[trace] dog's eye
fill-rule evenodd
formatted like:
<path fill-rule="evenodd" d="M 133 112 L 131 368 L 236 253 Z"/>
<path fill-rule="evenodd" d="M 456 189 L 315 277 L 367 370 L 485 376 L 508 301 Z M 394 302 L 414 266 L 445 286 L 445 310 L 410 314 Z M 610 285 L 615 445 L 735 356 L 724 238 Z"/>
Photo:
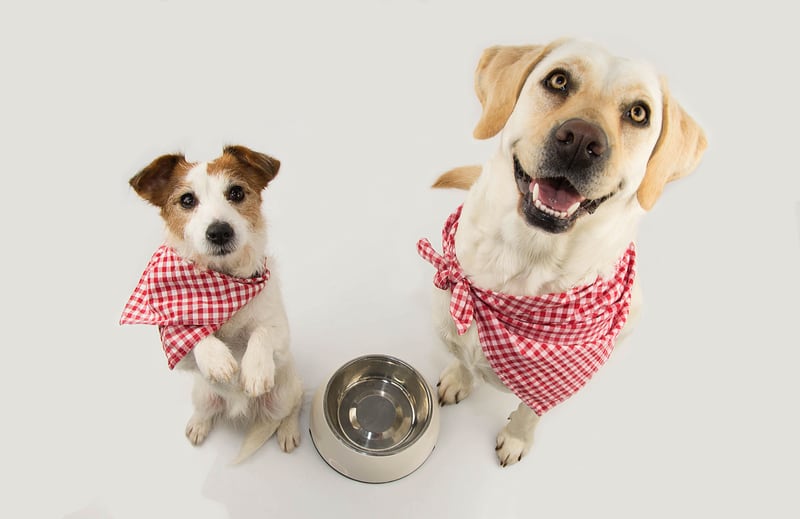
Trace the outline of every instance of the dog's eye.
<path fill-rule="evenodd" d="M 641 103 L 634 104 L 627 112 L 625 116 L 629 119 L 634 123 L 638 125 L 646 125 L 649 121 L 649 110 L 647 106 Z"/>
<path fill-rule="evenodd" d="M 241 202 L 244 199 L 245 195 L 244 189 L 241 186 L 235 185 L 228 190 L 227 197 L 228 200 L 235 203 Z"/>
<path fill-rule="evenodd" d="M 565 71 L 559 70 L 555 70 L 548 75 L 544 82 L 544 86 L 550 90 L 560 93 L 565 94 L 567 93 L 569 84 L 569 76 Z"/>
<path fill-rule="evenodd" d="M 186 193 L 180 196 L 179 201 L 181 206 L 185 209 L 191 209 L 196 206 L 197 202 L 195 196 L 191 193 Z"/>

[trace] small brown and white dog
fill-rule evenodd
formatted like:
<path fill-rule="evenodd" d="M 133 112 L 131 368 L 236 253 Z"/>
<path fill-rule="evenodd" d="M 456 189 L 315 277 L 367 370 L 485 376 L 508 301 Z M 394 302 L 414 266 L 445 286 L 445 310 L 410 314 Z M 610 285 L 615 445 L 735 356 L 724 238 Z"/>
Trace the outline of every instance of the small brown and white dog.
<path fill-rule="evenodd" d="M 261 209 L 261 192 L 278 172 L 280 164 L 276 159 L 241 146 L 226 146 L 221 156 L 210 162 L 189 163 L 182 155 L 165 155 L 157 158 L 130 180 L 130 184 L 141 197 L 159 208 L 166 227 L 165 244 L 199 271 L 215 271 L 234 278 L 250 278 L 268 267 L 270 276 L 266 287 L 237 311 L 214 333 L 202 339 L 177 363 L 177 367 L 196 372 L 192 396 L 195 410 L 186 427 L 186 436 L 192 444 L 198 445 L 204 441 L 218 418 L 226 418 L 249 428 L 236 461 L 246 459 L 275 433 L 281 449 L 289 453 L 299 445 L 300 437 L 298 421 L 303 391 L 290 351 L 289 328 L 274 267 L 266 256 L 266 225 Z"/>
<path fill-rule="evenodd" d="M 463 272 L 476 287 L 515 296 L 537 296 L 561 293 L 611 275 L 620 258 L 634 240 L 640 218 L 654 206 L 666 183 L 693 172 L 707 146 L 703 131 L 672 98 L 663 79 L 648 65 L 614 56 L 592 43 L 565 38 L 546 45 L 492 47 L 484 51 L 475 72 L 475 88 L 483 110 L 473 136 L 482 140 L 500 134 L 499 147 L 483 166 L 467 166 L 448 171 L 437 180 L 433 187 L 468 189 L 455 236 L 455 252 Z M 434 289 L 434 319 L 444 343 L 457 359 L 441 373 L 438 390 L 441 405 L 457 403 L 469 395 L 476 377 L 505 388 L 487 359 L 474 321 L 462 336 L 458 334 L 451 312 L 451 290 Z M 539 415 L 522 402 L 496 437 L 496 452 L 502 467 L 517 462 L 530 450 Z M 636 315 L 641 295 L 635 283 L 629 300 L 631 319 Z M 630 318 L 623 333 L 630 328 Z"/>

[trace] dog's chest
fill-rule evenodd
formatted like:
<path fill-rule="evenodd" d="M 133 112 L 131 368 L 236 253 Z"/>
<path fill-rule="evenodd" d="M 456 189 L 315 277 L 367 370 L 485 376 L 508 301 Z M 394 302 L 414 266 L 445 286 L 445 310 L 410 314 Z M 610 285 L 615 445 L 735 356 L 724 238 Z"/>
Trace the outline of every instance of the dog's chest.
<path fill-rule="evenodd" d="M 533 296 L 565 291 L 575 284 L 578 276 L 571 276 L 567 274 L 557 256 L 553 254 L 521 254 L 517 251 L 484 243 L 477 243 L 471 247 L 460 248 L 458 256 L 464 271 L 477 286 L 494 291 L 512 295 Z"/>
<path fill-rule="evenodd" d="M 266 288 L 240 309 L 216 332 L 216 336 L 225 342 L 230 348 L 245 347 L 247 340 L 255 328 L 260 325 L 268 325 L 271 319 L 269 296 L 270 289 L 269 284 Z"/>
<path fill-rule="evenodd" d="M 477 287 L 515 296 L 535 296 L 565 292 L 574 287 L 592 283 L 598 276 L 613 270 L 614 260 L 620 255 L 609 254 L 600 247 L 587 247 L 565 240 L 557 241 L 545 236 L 527 236 L 527 240 L 512 231 L 505 231 L 501 228 L 492 233 L 481 232 L 469 225 L 461 225 L 455 236 L 457 258 L 464 272 Z"/>

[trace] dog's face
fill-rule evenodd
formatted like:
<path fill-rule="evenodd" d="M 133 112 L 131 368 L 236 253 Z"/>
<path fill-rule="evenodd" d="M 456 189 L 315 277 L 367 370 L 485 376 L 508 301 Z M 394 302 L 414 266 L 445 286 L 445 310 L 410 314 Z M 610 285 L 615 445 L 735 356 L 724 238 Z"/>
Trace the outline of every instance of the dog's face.
<path fill-rule="evenodd" d="M 615 200 L 631 201 L 636 197 L 643 208 L 651 208 L 666 182 L 684 175 L 695 167 L 706 145 L 702 130 L 670 99 L 663 82 L 649 65 L 613 56 L 593 44 L 569 40 L 545 46 L 491 48 L 486 50 L 476 72 L 476 91 L 483 107 L 483 115 L 475 130 L 476 137 L 488 138 L 502 130 L 502 149 L 510 166 L 505 178 L 492 180 L 507 184 L 506 192 L 514 191 L 520 216 L 531 226 L 552 233 L 568 232 L 580 219 L 588 218 L 604 204 L 612 205 Z M 672 155 L 666 159 L 657 157 L 658 148 L 663 155 Z"/>
<path fill-rule="evenodd" d="M 263 247 L 264 222 L 261 212 L 261 192 L 277 173 L 280 165 L 276 159 L 240 146 L 227 146 L 221 157 L 210 162 L 188 163 L 182 155 L 166 155 L 159 157 L 130 180 L 130 184 L 141 197 L 159 207 L 167 228 L 169 238 L 183 256 L 203 265 L 225 270 L 224 266 L 240 263 L 240 256 L 249 255 Z"/>

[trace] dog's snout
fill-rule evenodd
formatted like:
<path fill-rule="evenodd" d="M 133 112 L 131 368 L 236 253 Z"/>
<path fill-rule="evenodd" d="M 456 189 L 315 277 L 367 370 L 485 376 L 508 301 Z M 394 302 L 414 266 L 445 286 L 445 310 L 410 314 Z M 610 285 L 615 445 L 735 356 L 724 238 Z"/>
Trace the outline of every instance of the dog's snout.
<path fill-rule="evenodd" d="M 234 238 L 234 231 L 230 224 L 221 221 L 217 221 L 208 226 L 206 233 L 206 237 L 208 241 L 216 245 L 221 246 L 228 244 Z"/>
<path fill-rule="evenodd" d="M 557 128 L 554 135 L 558 155 L 564 165 L 580 169 L 584 169 L 593 165 L 600 159 L 605 158 L 608 148 L 607 136 L 603 130 L 596 125 L 580 119 L 570 119 Z"/>

